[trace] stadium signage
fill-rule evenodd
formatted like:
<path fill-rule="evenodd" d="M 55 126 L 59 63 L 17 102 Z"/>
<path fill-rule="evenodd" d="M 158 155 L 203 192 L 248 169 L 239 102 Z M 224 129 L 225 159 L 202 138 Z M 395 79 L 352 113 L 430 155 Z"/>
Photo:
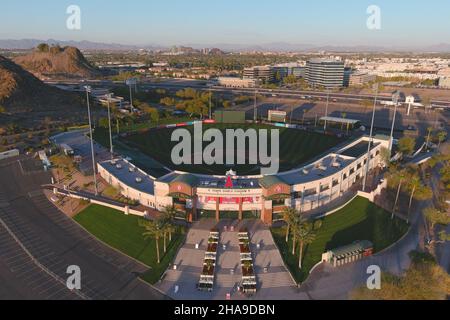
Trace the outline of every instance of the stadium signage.
<path fill-rule="evenodd" d="M 221 165 L 226 164 L 230 166 L 237 165 L 261 165 L 261 175 L 273 175 L 278 173 L 280 161 L 279 152 L 279 129 L 274 129 L 270 130 L 271 137 L 270 144 L 268 138 L 268 129 L 261 129 L 257 130 L 252 128 L 246 130 L 240 129 L 227 129 L 225 135 L 218 129 L 212 128 L 203 132 L 203 124 L 200 122 L 194 124 L 194 134 L 193 138 L 190 131 L 184 128 L 179 128 L 173 131 L 171 138 L 171 142 L 179 142 L 172 150 L 171 158 L 174 165 Z M 203 149 L 204 142 L 210 143 Z M 269 153 L 269 145 L 270 147 L 270 156 Z"/>
<path fill-rule="evenodd" d="M 214 195 L 225 196 L 247 196 L 250 194 L 257 194 L 259 193 L 254 191 L 256 190 L 246 189 L 206 189 L 204 192 L 201 188 L 197 189 L 197 192 L 201 192 L 204 194 Z"/>

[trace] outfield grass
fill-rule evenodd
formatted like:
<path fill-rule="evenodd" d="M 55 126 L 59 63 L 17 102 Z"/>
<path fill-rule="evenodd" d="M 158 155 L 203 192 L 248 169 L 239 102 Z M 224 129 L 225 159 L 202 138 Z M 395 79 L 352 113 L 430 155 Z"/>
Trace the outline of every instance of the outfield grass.
<path fill-rule="evenodd" d="M 101 206 L 95 205 L 91 205 L 73 218 L 87 230 L 96 237 L 112 247 L 150 267 L 150 270 L 141 277 L 148 282 L 153 284 L 157 282 L 173 260 L 179 248 L 184 241 L 184 234 L 183 230 L 172 235 L 172 241 L 167 247 L 167 253 L 163 254 L 163 240 L 160 238 L 160 247 L 161 263 L 157 265 L 156 250 L 156 244 L 154 239 L 149 239 L 145 240 L 142 235 L 145 229 L 138 225 L 138 221 L 143 218 L 130 215 L 128 216 L 119 211 Z"/>
<path fill-rule="evenodd" d="M 295 168 L 308 161 L 343 141 L 335 136 L 328 136 L 318 133 L 314 133 L 293 129 L 277 128 L 280 132 L 280 171 L 286 171 Z M 172 132 L 177 129 L 160 129 L 160 130 L 133 135 L 121 140 L 130 145 L 137 148 L 142 152 L 169 167 L 173 169 L 195 173 L 204 174 L 215 174 L 222 175 L 231 168 L 224 165 L 213 165 L 209 166 L 199 165 L 186 165 L 174 166 L 171 159 L 171 153 L 173 148 L 177 143 L 171 141 Z M 246 130 L 251 128 L 275 130 L 274 127 L 266 125 L 242 125 L 220 124 L 204 125 L 204 131 L 211 128 L 216 128 L 220 130 L 224 133 L 226 129 L 242 129 Z M 260 174 L 260 166 L 256 165 L 239 165 L 232 167 L 241 175 L 256 174 Z M 193 134 L 193 127 L 185 127 Z M 270 151 L 270 134 L 268 150 Z M 210 143 L 204 143 L 205 146 Z"/>
<path fill-rule="evenodd" d="M 408 231 L 408 225 L 402 220 L 396 218 L 392 221 L 391 216 L 388 212 L 372 203 L 364 198 L 358 197 L 344 208 L 333 214 L 323 219 L 322 227 L 317 232 L 316 240 L 312 244 L 305 248 L 303 263 L 303 269 L 299 270 L 298 265 L 299 251 L 297 245 L 297 251 L 295 256 L 292 255 L 292 240 L 287 244 L 285 241 L 285 228 L 274 228 L 271 230 L 275 241 L 279 248 L 285 262 L 294 278 L 299 282 L 303 282 L 307 277 L 312 267 L 321 261 L 322 254 L 326 251 L 350 244 L 359 240 L 368 240 L 373 243 L 375 252 L 379 252 L 399 240 Z"/>

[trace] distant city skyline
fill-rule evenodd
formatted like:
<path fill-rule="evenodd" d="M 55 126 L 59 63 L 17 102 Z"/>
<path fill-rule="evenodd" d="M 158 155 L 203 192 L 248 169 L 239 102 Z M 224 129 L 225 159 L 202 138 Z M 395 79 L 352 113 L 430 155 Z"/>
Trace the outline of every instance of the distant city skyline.
<path fill-rule="evenodd" d="M 444 43 L 450 43 L 450 22 L 447 15 L 450 10 L 450 2 L 442 0 L 429 1 L 405 0 L 390 1 L 386 0 L 348 0 L 341 2 L 330 0 L 325 0 L 318 2 L 291 0 L 274 1 L 270 0 L 251 1 L 223 0 L 210 1 L 202 0 L 131 1 L 127 3 L 102 0 L 53 1 L 47 0 L 32 2 L 19 0 L 2 4 L 3 9 L 0 13 L 0 39 L 49 39 L 99 42 L 141 46 L 158 45 L 164 46 L 197 44 L 207 46 L 230 44 L 244 46 L 252 46 L 271 43 L 306 44 L 312 46 L 369 46 L 408 47 L 429 46 Z M 65 10 L 71 5 L 78 5 L 81 10 L 81 30 L 68 30 L 65 22 L 69 16 Z M 381 30 L 368 30 L 366 23 L 369 15 L 366 11 L 370 5 L 377 5 L 381 10 Z"/>

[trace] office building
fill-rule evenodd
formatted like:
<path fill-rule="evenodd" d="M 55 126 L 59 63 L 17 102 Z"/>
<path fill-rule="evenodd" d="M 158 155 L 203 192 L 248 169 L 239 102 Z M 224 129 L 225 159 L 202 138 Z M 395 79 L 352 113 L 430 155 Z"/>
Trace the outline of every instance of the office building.
<path fill-rule="evenodd" d="M 297 78 L 301 78 L 305 76 L 305 67 L 301 65 L 298 63 L 285 63 L 283 64 L 278 64 L 274 66 L 273 65 L 274 73 L 276 74 L 278 73 L 281 79 L 284 79 L 285 77 L 293 75 Z"/>
<path fill-rule="evenodd" d="M 252 79 L 261 81 L 263 83 L 270 83 L 274 81 L 275 75 L 274 69 L 270 66 L 254 66 L 256 67 L 245 68 L 243 74 L 243 78 L 246 79 Z"/>
<path fill-rule="evenodd" d="M 368 83 L 376 80 L 376 76 L 365 72 L 354 72 L 350 74 L 349 81 L 349 85 L 352 86 L 362 86 Z"/>
<path fill-rule="evenodd" d="M 306 68 L 305 79 L 310 85 L 315 87 L 319 86 L 327 88 L 333 88 L 342 87 L 344 84 L 344 62 L 337 60 L 316 59 L 312 59 L 306 62 Z"/>
<path fill-rule="evenodd" d="M 235 77 L 219 77 L 218 80 L 218 85 L 220 86 L 232 88 L 252 88 L 256 87 L 259 83 L 259 80 L 255 79 L 243 79 Z"/>

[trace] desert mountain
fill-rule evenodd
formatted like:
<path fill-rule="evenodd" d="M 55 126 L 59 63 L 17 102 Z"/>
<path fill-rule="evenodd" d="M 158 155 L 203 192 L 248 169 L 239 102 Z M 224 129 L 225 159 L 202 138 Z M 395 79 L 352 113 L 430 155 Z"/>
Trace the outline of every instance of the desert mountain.
<path fill-rule="evenodd" d="M 81 106 L 82 102 L 81 98 L 76 94 L 65 92 L 59 89 L 46 85 L 29 72 L 5 57 L 0 56 L 0 105 L 4 106 L 7 112 L 12 114 L 21 113 L 48 113 L 50 117 L 54 112 L 58 111 L 67 113 L 68 111 Z"/>
<path fill-rule="evenodd" d="M 34 51 L 29 54 L 15 58 L 14 61 L 15 62 L 38 77 L 56 77 L 61 76 L 66 78 L 71 77 L 80 78 L 91 77 L 99 74 L 99 72 L 91 65 L 77 48 L 73 47 L 66 47 L 62 48 L 58 46 L 49 46 L 46 44 L 40 44 Z"/>

